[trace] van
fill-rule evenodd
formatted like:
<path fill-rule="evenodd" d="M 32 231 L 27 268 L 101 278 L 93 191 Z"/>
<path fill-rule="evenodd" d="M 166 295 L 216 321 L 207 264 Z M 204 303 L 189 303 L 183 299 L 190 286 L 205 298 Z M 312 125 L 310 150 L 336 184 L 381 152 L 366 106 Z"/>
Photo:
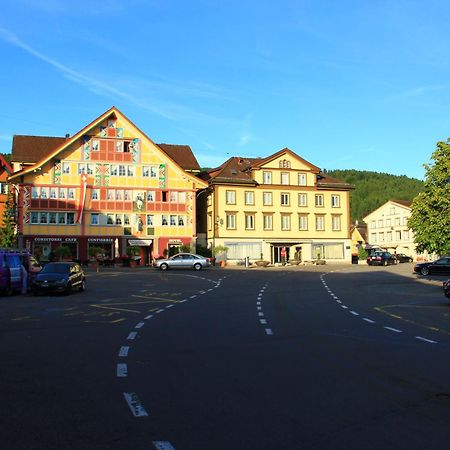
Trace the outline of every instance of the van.
<path fill-rule="evenodd" d="M 0 249 L 0 292 L 5 295 L 10 295 L 17 291 L 21 291 L 23 283 L 22 263 L 26 269 L 27 285 L 29 285 L 32 279 L 42 268 L 33 256 L 29 252 L 25 251 L 6 249 Z"/>

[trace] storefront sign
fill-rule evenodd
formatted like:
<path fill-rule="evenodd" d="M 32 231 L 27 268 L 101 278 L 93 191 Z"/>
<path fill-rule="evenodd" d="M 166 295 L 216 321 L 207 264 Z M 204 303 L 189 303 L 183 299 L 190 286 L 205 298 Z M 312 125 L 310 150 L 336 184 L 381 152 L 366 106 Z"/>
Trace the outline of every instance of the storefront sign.
<path fill-rule="evenodd" d="M 149 239 L 145 240 L 128 240 L 128 244 L 131 246 L 149 246 L 152 244 L 152 240 L 148 240 Z"/>
<path fill-rule="evenodd" d="M 113 241 L 113 239 L 111 238 L 88 238 L 88 242 L 103 243 L 112 243 Z"/>
<path fill-rule="evenodd" d="M 170 244 L 183 245 L 183 242 L 181 240 L 177 239 L 169 239 L 168 242 Z"/>
<path fill-rule="evenodd" d="M 63 239 L 59 238 L 53 237 L 37 237 L 33 239 L 35 240 L 33 241 L 38 242 L 59 242 Z"/>
<path fill-rule="evenodd" d="M 77 242 L 77 238 L 65 238 L 65 242 Z"/>

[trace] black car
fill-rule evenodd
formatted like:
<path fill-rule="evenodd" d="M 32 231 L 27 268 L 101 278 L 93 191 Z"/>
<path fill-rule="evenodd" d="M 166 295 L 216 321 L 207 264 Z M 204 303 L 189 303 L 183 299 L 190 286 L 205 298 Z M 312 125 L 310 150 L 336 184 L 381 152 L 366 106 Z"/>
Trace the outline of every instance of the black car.
<path fill-rule="evenodd" d="M 76 288 L 80 291 L 84 291 L 86 287 L 85 273 L 79 264 L 75 262 L 51 262 L 44 266 L 44 267 L 36 276 L 32 283 L 31 289 L 35 296 L 41 293 L 69 293 Z"/>
<path fill-rule="evenodd" d="M 416 264 L 414 268 L 414 272 L 419 273 L 422 275 L 435 274 L 445 274 L 450 273 L 450 257 L 446 256 L 431 262 L 424 262 Z"/>
<path fill-rule="evenodd" d="M 397 259 L 399 263 L 404 263 L 413 262 L 413 258 L 402 253 L 399 253 L 394 255 Z"/>
<path fill-rule="evenodd" d="M 444 295 L 449 298 L 450 298 L 450 279 L 449 279 L 445 281 L 444 280 L 443 285 Z"/>
<path fill-rule="evenodd" d="M 376 251 L 372 253 L 367 257 L 367 264 L 370 265 L 382 265 L 384 266 L 396 264 L 398 263 L 398 261 L 390 252 L 382 251 Z"/>

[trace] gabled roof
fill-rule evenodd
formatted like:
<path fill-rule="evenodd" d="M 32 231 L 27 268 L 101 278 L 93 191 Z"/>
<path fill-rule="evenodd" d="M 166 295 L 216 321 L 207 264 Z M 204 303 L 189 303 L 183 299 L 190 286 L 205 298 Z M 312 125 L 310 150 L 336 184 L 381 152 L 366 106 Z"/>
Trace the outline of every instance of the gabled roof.
<path fill-rule="evenodd" d="M 200 171 L 200 167 L 196 158 L 191 149 L 189 145 L 181 145 L 167 144 L 163 143 L 161 144 L 157 144 L 166 154 L 174 160 L 184 169 L 190 171 Z"/>
<path fill-rule="evenodd" d="M 23 169 L 11 175 L 10 180 L 19 176 L 31 172 L 36 168 L 40 167 L 49 161 L 71 145 L 75 141 L 89 132 L 93 128 L 109 118 L 117 118 L 118 114 L 131 124 L 154 145 L 162 150 L 167 156 L 171 160 L 183 170 L 188 170 L 181 163 L 187 162 L 189 166 L 195 165 L 192 160 L 196 161 L 195 156 L 189 157 L 187 148 L 192 154 L 192 151 L 189 146 L 170 146 L 171 155 L 161 147 L 156 144 L 141 130 L 129 120 L 129 119 L 114 106 L 108 110 L 71 137 L 60 138 L 54 137 L 46 137 L 42 140 L 35 136 L 31 136 L 32 139 L 27 143 L 39 143 L 35 148 L 39 149 L 42 153 L 37 161 L 31 166 Z M 194 180 L 204 184 L 204 182 L 197 177 L 193 177 Z M 178 151 L 180 147 L 184 147 L 182 151 Z M 58 145 L 56 145 L 59 138 L 61 140 Z M 27 142 L 24 139 L 21 144 Z M 46 153 L 43 152 L 46 145 Z M 22 145 L 18 148 L 24 149 Z M 169 144 L 161 144 L 166 146 Z"/>
<path fill-rule="evenodd" d="M 13 172 L 13 170 L 12 168 L 6 159 L 0 153 L 0 167 L 3 168 L 10 176 Z"/>
<path fill-rule="evenodd" d="M 321 169 L 302 158 L 290 149 L 286 147 L 271 155 L 265 158 L 259 158 L 259 163 L 253 165 L 252 168 L 259 168 L 264 165 L 271 161 L 276 159 L 285 154 L 289 154 L 290 156 L 295 158 L 299 160 L 307 166 L 314 172 L 319 173 Z"/>
<path fill-rule="evenodd" d="M 212 182 L 221 182 L 244 183 L 256 184 L 252 177 L 250 169 L 262 159 L 260 158 L 231 157 L 217 168 L 211 169 L 207 172 L 207 176 L 206 178 Z"/>
<path fill-rule="evenodd" d="M 56 149 L 66 141 L 67 137 L 36 136 L 18 135 L 14 135 L 13 138 L 11 154 L 11 161 L 26 164 L 34 164 Z"/>
<path fill-rule="evenodd" d="M 369 220 L 371 216 L 376 214 L 376 213 L 384 208 L 386 208 L 387 205 L 392 204 L 396 204 L 401 207 L 410 211 L 412 202 L 411 201 L 403 200 L 388 200 L 377 208 L 367 214 L 363 219 L 366 223 L 368 218 Z"/>

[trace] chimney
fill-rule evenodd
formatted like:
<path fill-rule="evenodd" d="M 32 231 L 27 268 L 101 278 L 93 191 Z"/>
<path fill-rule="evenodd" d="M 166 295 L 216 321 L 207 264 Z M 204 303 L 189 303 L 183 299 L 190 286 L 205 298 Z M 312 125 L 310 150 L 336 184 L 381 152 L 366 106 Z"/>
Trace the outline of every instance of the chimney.
<path fill-rule="evenodd" d="M 70 137 L 70 134 L 68 133 L 66 133 L 65 137 L 67 141 Z"/>

